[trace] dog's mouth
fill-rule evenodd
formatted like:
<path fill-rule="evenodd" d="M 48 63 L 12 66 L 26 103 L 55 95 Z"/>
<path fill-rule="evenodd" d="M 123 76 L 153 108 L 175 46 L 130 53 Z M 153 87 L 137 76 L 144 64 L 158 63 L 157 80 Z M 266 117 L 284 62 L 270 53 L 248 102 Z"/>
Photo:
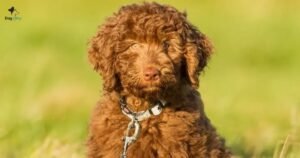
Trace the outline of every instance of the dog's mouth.
<path fill-rule="evenodd" d="M 160 94 L 165 92 L 165 90 L 169 89 L 169 88 L 174 86 L 176 84 L 176 80 L 173 78 L 169 78 L 169 80 L 167 80 L 164 78 L 160 78 L 159 80 L 153 81 L 143 82 L 139 84 L 138 88 L 145 93 L 150 94 L 160 95 Z"/>
<path fill-rule="evenodd" d="M 156 93 L 160 92 L 162 88 L 158 86 L 146 86 L 148 87 L 143 87 L 142 90 L 143 91 L 147 93 Z"/>
<path fill-rule="evenodd" d="M 141 83 L 137 85 L 133 85 L 128 87 L 129 88 L 128 90 L 134 94 L 140 97 L 153 98 L 157 98 L 155 97 L 161 96 L 164 91 L 165 87 L 159 82 L 150 82 L 146 83 Z"/>
<path fill-rule="evenodd" d="M 175 86 L 176 86 L 177 82 L 176 77 L 175 79 L 174 75 L 168 75 L 162 74 L 159 79 L 153 80 L 143 80 L 142 78 L 136 77 L 126 77 L 126 79 L 122 79 L 127 82 L 123 82 L 123 86 L 128 92 L 140 97 L 155 98 L 159 97 L 164 96 L 167 91 L 171 88 Z"/>
<path fill-rule="evenodd" d="M 159 92 L 162 88 L 162 84 L 158 81 L 159 82 L 151 82 L 145 83 L 141 85 L 140 86 L 140 87 L 142 91 L 151 93 L 155 92 Z"/>

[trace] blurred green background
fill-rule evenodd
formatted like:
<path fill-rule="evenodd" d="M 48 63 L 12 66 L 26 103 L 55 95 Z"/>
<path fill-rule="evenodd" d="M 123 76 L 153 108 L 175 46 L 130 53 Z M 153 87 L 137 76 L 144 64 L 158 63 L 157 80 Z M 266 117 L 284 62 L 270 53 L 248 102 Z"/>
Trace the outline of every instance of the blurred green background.
<path fill-rule="evenodd" d="M 121 6 L 127 4 L 140 1 L 118 0 L 103 1 L 88 0 L 84 1 L 74 0 L 49 0 L 45 1 L 35 0 L 2 0 L 0 4 L 0 88 L 0 158 L 85 158 L 85 141 L 87 137 L 87 128 L 90 114 L 101 93 L 101 80 L 88 63 L 86 50 L 88 39 L 97 31 L 97 26 Z M 300 140 L 299 136 L 300 112 L 300 1 L 292 0 L 229 0 L 225 1 L 209 0 L 171 0 L 158 2 L 173 5 L 181 11 L 187 11 L 189 20 L 203 32 L 208 35 L 215 45 L 215 52 L 205 72 L 201 77 L 200 89 L 204 101 L 207 114 L 218 129 L 219 133 L 226 138 L 227 143 L 238 157 L 300 157 Z M 3 18 L 11 14 L 7 11 L 11 6 L 15 7 L 22 17 L 21 21 L 8 21 Z"/>

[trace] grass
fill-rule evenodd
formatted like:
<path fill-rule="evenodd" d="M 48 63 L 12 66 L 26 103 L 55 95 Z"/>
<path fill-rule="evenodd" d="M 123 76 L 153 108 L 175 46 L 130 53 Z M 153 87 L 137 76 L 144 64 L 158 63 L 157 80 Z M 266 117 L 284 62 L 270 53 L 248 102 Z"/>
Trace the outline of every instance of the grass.
<path fill-rule="evenodd" d="M 122 5 L 138 1 L 123 0 L 119 1 L 56 1 L 12 1 L 4 0 L 0 7 L 0 13 L 1 17 L 10 15 L 7 9 L 13 5 L 20 13 L 21 21 L 10 21 L 0 20 L 0 35 L 1 40 L 0 53 L 0 158 L 52 158 L 61 157 L 80 158 L 85 157 L 85 142 L 89 117 L 93 107 L 100 96 L 101 82 L 99 77 L 91 68 L 87 61 L 86 53 L 87 41 L 95 32 L 98 25 Z M 300 56 L 299 51 L 300 23 L 298 10 L 300 3 L 295 1 L 239 1 L 235 0 L 225 1 L 172 1 L 159 1 L 170 4 L 181 10 L 186 10 L 190 21 L 197 26 L 213 40 L 216 50 L 205 72 L 201 77 L 200 89 L 207 113 L 219 131 L 226 139 L 228 144 L 238 157 L 254 157 L 295 158 L 300 156 L 300 140 L 299 136 L 300 116 Z"/>

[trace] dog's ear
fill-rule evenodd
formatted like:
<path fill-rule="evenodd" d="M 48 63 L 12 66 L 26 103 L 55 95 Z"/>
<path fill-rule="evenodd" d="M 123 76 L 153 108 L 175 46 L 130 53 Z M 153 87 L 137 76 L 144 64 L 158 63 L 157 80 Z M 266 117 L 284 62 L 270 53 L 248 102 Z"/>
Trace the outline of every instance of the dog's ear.
<path fill-rule="evenodd" d="M 198 88 L 199 84 L 199 77 L 200 73 L 206 65 L 209 58 L 212 53 L 213 46 L 212 45 L 208 38 L 203 34 L 197 30 L 197 28 L 188 23 L 184 26 L 183 34 L 185 49 L 184 55 L 185 61 L 186 77 L 188 81 L 192 86 L 194 88 Z"/>
<path fill-rule="evenodd" d="M 100 26 L 98 31 L 96 35 L 91 39 L 89 43 L 88 56 L 90 62 L 93 66 L 96 71 L 101 74 L 103 79 L 104 85 L 104 90 L 109 91 L 116 89 L 117 84 L 118 80 L 116 76 L 115 63 L 116 54 L 114 51 L 115 44 L 118 39 L 118 32 L 114 30 L 117 24 L 117 22 L 113 20 L 108 19 L 104 25 Z"/>

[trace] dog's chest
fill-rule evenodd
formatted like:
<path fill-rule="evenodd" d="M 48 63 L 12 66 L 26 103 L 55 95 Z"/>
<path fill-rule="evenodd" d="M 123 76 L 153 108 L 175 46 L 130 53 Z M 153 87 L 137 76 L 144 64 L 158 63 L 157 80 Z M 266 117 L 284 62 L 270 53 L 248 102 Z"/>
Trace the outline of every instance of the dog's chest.
<path fill-rule="evenodd" d="M 163 113 L 159 116 L 154 116 L 146 120 L 140 122 L 141 127 L 140 129 L 140 133 L 136 141 L 130 144 L 128 148 L 127 153 L 128 157 L 146 157 L 168 157 L 173 154 L 177 156 L 181 154 L 181 157 L 187 157 L 186 153 L 188 149 L 189 139 L 191 137 L 191 133 L 194 133 L 192 127 L 196 120 L 189 120 L 186 116 L 184 117 L 180 115 L 165 113 Z M 108 138 L 113 142 L 117 142 L 114 149 L 116 153 L 121 153 L 123 149 L 124 142 L 122 140 L 126 134 L 126 130 L 127 126 L 130 121 L 128 118 L 126 121 L 118 122 L 120 126 L 110 126 L 111 128 L 118 127 L 122 127 L 120 128 L 111 129 L 110 131 L 115 131 Z M 179 151 L 177 152 L 173 151 Z"/>

